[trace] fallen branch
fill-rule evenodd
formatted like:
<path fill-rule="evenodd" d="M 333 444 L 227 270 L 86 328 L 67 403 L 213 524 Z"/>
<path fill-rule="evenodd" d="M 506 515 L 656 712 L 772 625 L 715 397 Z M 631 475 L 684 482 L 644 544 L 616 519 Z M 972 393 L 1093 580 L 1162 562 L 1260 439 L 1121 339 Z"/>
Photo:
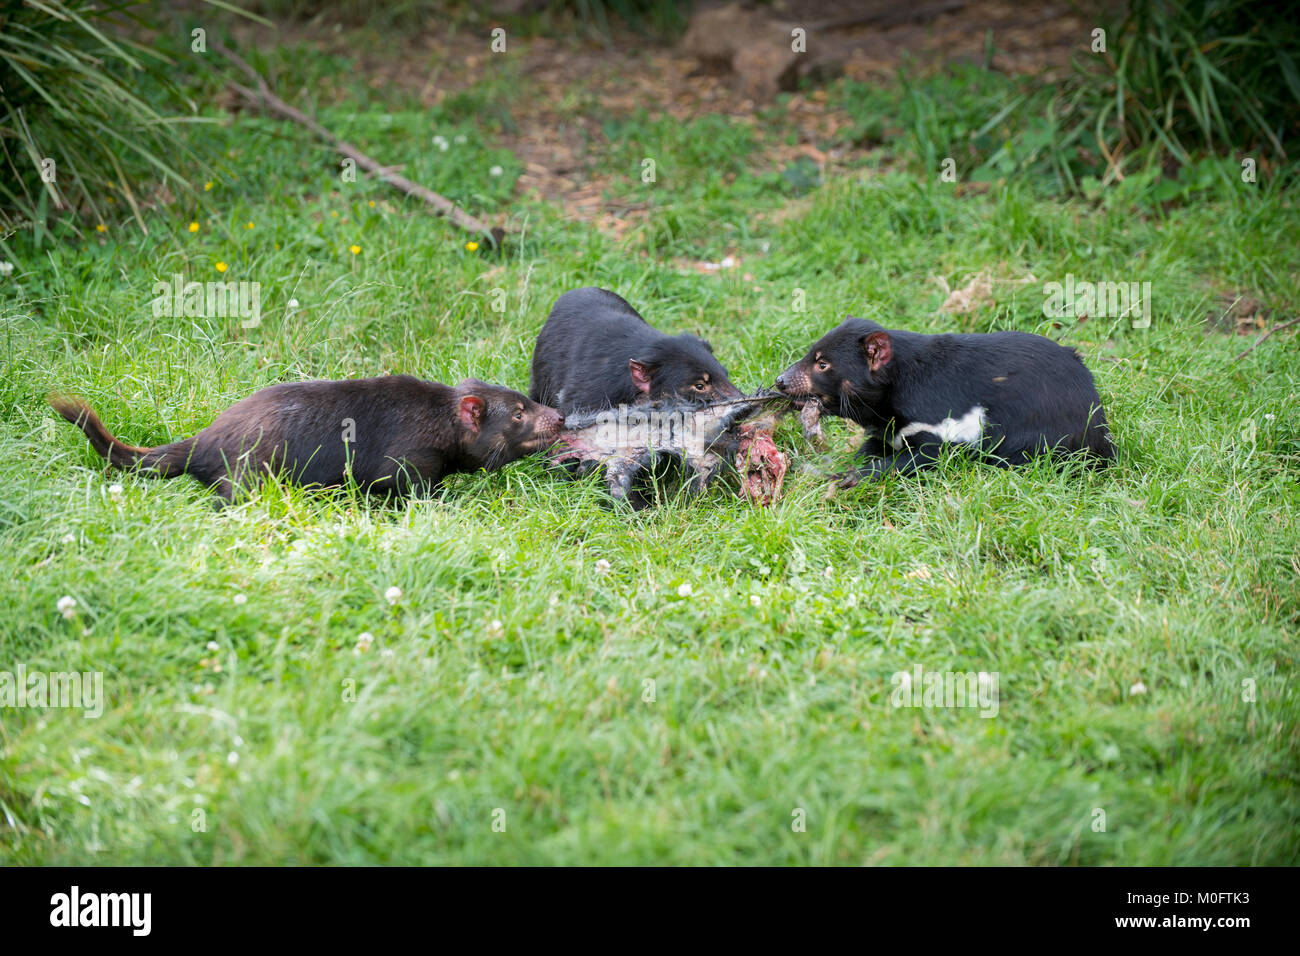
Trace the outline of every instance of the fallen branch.
<path fill-rule="evenodd" d="M 1274 327 L 1263 334 L 1257 341 L 1237 355 L 1233 361 L 1235 362 L 1240 360 L 1256 348 L 1277 331 L 1283 330 L 1300 322 L 1300 317 Z"/>
<path fill-rule="evenodd" d="M 210 46 L 237 67 L 257 85 L 257 91 L 228 80 L 229 87 L 251 103 L 260 104 L 274 112 L 303 126 L 373 175 L 409 196 L 422 200 L 441 214 L 466 231 L 482 237 L 494 247 L 500 246 L 506 235 L 501 227 L 494 227 L 467 213 L 451 201 L 433 191 L 398 174 L 390 167 L 382 165 L 351 144 L 341 139 L 309 116 L 285 102 L 273 93 L 261 75 L 245 61 L 218 40 L 209 39 Z"/>
<path fill-rule="evenodd" d="M 813 23 L 809 28 L 810 33 L 861 26 L 870 24 L 882 29 L 888 29 L 908 21 L 933 19 L 943 14 L 951 12 L 968 5 L 968 0 L 943 0 L 943 2 L 920 8 L 899 8 L 877 9 L 867 12 Z"/>

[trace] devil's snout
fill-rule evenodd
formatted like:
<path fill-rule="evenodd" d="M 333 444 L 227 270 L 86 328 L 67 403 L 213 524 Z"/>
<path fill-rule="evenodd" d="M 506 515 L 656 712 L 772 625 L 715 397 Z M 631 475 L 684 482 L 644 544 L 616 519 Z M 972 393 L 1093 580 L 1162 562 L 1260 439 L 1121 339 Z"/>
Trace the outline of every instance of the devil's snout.
<path fill-rule="evenodd" d="M 809 376 L 800 369 L 798 364 L 787 369 L 778 376 L 775 383 L 776 387 L 782 392 L 792 396 L 805 394 L 810 390 L 811 382 Z"/>

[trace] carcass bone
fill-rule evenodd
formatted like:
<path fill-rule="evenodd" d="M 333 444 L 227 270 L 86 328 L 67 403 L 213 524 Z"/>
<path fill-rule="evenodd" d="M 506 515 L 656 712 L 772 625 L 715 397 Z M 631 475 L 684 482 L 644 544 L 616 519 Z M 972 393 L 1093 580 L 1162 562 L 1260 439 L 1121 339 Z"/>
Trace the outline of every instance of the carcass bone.
<path fill-rule="evenodd" d="M 820 420 L 823 412 L 823 406 L 819 399 L 811 397 L 804 401 L 800 413 L 800 420 L 804 437 L 817 448 L 824 449 L 827 444 L 823 434 Z"/>
<path fill-rule="evenodd" d="M 779 496 L 789 461 L 776 447 L 772 437 L 776 418 L 790 407 L 787 399 L 781 395 L 762 394 L 743 399 L 700 406 L 676 403 L 649 403 L 569 415 L 551 459 L 556 465 L 575 466 L 580 477 L 603 465 L 608 492 L 617 500 L 640 504 L 639 496 L 632 490 L 635 479 L 663 457 L 675 458 L 692 473 L 687 491 L 692 494 L 702 491 L 730 460 L 741 473 L 741 494 L 759 506 L 772 504 Z"/>

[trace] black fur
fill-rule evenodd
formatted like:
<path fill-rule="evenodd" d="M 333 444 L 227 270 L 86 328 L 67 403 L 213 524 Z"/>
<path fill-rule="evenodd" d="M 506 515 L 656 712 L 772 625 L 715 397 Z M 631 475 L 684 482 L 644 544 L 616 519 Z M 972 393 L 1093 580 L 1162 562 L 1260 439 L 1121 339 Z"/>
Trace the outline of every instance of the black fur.
<path fill-rule="evenodd" d="M 884 329 L 876 323 L 851 317 L 814 344 L 807 354 L 778 377 L 777 387 L 794 398 L 816 397 L 828 413 L 848 418 L 867 428 L 868 438 L 861 451 L 866 461 L 841 482 L 845 485 L 893 471 L 906 473 L 935 463 L 942 445 L 960 439 L 934 430 L 908 428 L 920 424 L 940 425 L 950 418 L 949 432 L 963 431 L 955 425 L 976 408 L 983 408 L 983 425 L 974 441 L 961 442 L 1000 466 L 1020 465 L 1039 453 L 1083 454 L 1100 463 L 1115 458 L 1115 450 L 1092 375 L 1074 351 L 1041 336 L 1018 332 L 931 335 Z"/>
<path fill-rule="evenodd" d="M 454 387 L 401 375 L 367 379 L 286 383 L 265 388 L 234 404 L 194 437 L 154 448 L 129 447 L 115 438 L 83 400 L 52 395 L 49 402 L 61 415 L 84 431 L 96 450 L 118 468 L 135 467 L 148 476 L 167 478 L 187 474 L 210 486 L 229 501 L 273 472 L 303 485 L 342 485 L 349 474 L 367 492 L 406 494 L 414 485 L 433 486 L 449 473 L 492 469 L 547 446 L 558 436 L 563 417 L 512 390 L 469 379 Z"/>
<path fill-rule="evenodd" d="M 648 401 L 682 400 L 698 404 L 742 397 L 707 342 L 688 334 L 669 336 L 654 329 L 621 297 L 604 289 L 588 287 L 566 292 L 557 299 L 538 338 L 533 357 L 530 393 L 533 400 L 552 406 L 564 414 L 614 407 Z"/>

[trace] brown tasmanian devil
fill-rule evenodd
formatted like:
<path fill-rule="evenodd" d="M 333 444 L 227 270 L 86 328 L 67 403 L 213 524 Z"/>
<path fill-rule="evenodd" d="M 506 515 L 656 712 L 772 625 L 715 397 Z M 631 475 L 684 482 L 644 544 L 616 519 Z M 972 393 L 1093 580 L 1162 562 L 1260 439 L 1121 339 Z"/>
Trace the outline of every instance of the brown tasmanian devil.
<path fill-rule="evenodd" d="M 285 383 L 267 387 L 234 404 L 195 436 L 154 448 L 130 447 L 114 437 L 84 400 L 55 395 L 49 401 L 60 415 L 83 430 L 96 450 L 114 466 L 165 479 L 188 473 L 230 501 L 274 472 L 302 485 L 335 486 L 350 477 L 367 492 L 401 495 L 418 486 L 433 487 L 447 474 L 495 468 L 552 444 L 564 420 L 559 413 L 507 388 L 468 378 L 455 387 L 402 375 L 366 379 Z"/>

